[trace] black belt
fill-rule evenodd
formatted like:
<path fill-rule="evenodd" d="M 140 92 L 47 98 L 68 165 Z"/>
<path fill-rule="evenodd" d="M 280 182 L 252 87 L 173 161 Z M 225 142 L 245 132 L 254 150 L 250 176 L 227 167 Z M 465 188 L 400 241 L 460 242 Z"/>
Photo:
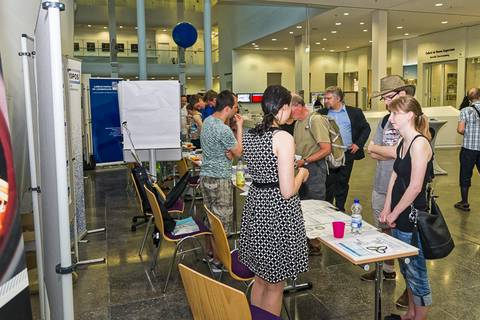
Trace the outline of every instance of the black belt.
<path fill-rule="evenodd" d="M 264 189 L 273 188 L 279 187 L 279 182 L 277 182 L 261 183 L 254 181 L 252 181 L 252 185 L 258 188 Z"/>

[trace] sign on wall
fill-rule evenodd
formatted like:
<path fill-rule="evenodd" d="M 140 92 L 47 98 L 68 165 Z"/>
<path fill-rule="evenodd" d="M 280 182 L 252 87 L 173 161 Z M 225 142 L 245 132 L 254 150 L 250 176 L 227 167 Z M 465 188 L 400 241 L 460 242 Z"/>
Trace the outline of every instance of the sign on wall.
<path fill-rule="evenodd" d="M 99 164 L 114 163 L 123 161 L 123 141 L 120 124 L 118 96 L 118 83 L 121 79 L 102 78 L 96 79 L 92 78 L 90 81 L 90 105 L 91 111 L 93 151 L 96 163 Z"/>

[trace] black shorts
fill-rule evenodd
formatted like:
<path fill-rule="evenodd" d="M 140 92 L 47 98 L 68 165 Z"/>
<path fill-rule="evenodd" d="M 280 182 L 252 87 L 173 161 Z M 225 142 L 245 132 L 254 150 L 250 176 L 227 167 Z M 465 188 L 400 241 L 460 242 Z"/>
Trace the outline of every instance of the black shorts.
<path fill-rule="evenodd" d="M 467 149 L 462 147 L 460 153 L 460 174 L 459 181 L 460 187 L 470 187 L 471 183 L 471 179 L 473 174 L 473 170 L 475 166 L 480 174 L 480 151 Z"/>

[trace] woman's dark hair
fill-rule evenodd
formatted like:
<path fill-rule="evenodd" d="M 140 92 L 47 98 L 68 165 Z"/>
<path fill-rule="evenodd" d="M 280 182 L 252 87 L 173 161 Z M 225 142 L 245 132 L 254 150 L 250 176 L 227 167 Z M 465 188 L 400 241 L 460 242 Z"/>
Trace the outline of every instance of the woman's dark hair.
<path fill-rule="evenodd" d="M 274 85 L 267 87 L 263 94 L 263 99 L 261 104 L 264 115 L 261 123 L 256 126 L 252 131 L 253 132 L 259 134 L 263 134 L 271 128 L 276 115 L 283 106 L 287 104 L 288 106 L 290 103 L 292 98 L 291 94 L 287 89 L 280 85 Z"/>

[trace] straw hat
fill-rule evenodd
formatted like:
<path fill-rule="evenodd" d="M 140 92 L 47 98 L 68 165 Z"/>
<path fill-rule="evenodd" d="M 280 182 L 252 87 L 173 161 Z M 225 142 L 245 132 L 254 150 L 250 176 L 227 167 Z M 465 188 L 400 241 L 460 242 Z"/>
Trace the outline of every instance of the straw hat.
<path fill-rule="evenodd" d="M 390 75 L 392 76 L 387 76 L 381 79 L 380 88 L 380 92 L 374 92 L 371 98 L 382 96 L 388 93 L 393 92 L 405 91 L 409 95 L 414 96 L 415 92 L 415 85 L 406 84 L 403 78 L 398 75 Z"/>

